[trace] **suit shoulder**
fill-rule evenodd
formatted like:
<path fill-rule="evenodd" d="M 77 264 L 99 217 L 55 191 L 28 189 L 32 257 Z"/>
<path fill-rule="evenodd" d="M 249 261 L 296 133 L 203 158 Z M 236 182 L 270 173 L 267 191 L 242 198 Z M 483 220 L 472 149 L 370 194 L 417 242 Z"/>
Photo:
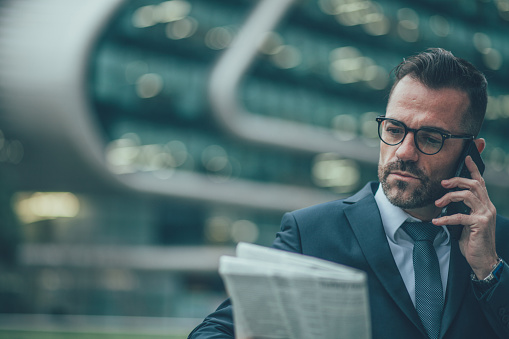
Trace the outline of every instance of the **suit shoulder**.
<path fill-rule="evenodd" d="M 289 212 L 289 214 L 293 215 L 297 218 L 305 216 L 314 215 L 323 215 L 323 213 L 330 213 L 333 211 L 341 211 L 347 205 L 345 202 L 346 199 L 339 199 L 314 205 Z"/>
<path fill-rule="evenodd" d="M 295 216 L 301 216 L 317 214 L 321 214 L 325 212 L 330 213 L 334 211 L 340 212 L 345 208 L 350 205 L 366 199 L 374 199 L 374 194 L 379 183 L 373 182 L 369 182 L 358 192 L 351 196 L 344 198 L 322 203 L 304 208 L 291 212 Z"/>

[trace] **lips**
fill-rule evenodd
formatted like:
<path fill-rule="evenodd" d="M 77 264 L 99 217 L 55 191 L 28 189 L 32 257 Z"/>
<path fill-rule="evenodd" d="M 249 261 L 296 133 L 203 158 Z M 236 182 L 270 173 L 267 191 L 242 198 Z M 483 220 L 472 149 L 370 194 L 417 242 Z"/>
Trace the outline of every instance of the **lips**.
<path fill-rule="evenodd" d="M 420 178 L 410 173 L 402 171 L 391 171 L 390 174 L 394 175 L 403 179 L 407 179 L 408 180 L 410 179 L 421 180 Z"/>

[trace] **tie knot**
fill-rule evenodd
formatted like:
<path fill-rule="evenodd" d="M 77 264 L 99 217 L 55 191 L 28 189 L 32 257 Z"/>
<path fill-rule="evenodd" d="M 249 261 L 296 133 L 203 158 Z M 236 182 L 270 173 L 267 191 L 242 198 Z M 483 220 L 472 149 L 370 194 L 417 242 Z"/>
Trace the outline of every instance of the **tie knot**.
<path fill-rule="evenodd" d="M 407 234 L 415 241 L 429 241 L 433 242 L 433 241 L 440 230 L 440 227 L 436 226 L 429 222 L 406 222 L 401 226 Z"/>

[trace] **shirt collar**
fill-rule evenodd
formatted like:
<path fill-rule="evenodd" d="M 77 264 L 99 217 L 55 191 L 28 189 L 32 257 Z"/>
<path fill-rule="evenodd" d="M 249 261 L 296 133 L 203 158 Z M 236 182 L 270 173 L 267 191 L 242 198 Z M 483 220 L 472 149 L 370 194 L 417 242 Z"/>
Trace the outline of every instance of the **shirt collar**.
<path fill-rule="evenodd" d="M 391 241 L 397 243 L 398 238 L 396 234 L 399 233 L 400 228 L 405 221 L 416 222 L 420 222 L 421 220 L 411 216 L 402 209 L 390 203 L 383 190 L 380 184 L 375 195 L 375 200 L 379 209 L 384 229 L 387 236 Z M 445 226 L 441 228 L 446 232 L 440 232 L 440 242 L 444 244 L 449 242 L 450 236 L 449 232 Z"/>

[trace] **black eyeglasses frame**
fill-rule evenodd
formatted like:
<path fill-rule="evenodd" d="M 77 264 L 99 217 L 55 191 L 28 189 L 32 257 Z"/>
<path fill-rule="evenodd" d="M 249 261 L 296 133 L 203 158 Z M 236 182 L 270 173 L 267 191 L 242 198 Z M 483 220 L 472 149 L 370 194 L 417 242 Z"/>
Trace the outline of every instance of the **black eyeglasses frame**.
<path fill-rule="evenodd" d="M 457 135 L 449 134 L 442 131 L 431 127 L 427 127 L 418 129 L 413 129 L 408 127 L 402 122 L 398 120 L 390 118 L 385 117 L 385 115 L 380 115 L 375 118 L 378 123 L 378 133 L 380 140 L 386 144 L 391 146 L 395 146 L 403 142 L 407 136 L 408 132 L 412 132 L 414 135 L 414 143 L 417 149 L 422 153 L 428 155 L 433 155 L 439 153 L 447 139 L 455 139 L 474 140 L 476 136 L 467 134 Z M 442 143 L 440 147 L 436 152 L 432 153 L 427 153 L 421 150 L 417 141 L 417 131 L 424 130 L 431 131 L 439 133 L 442 137 Z M 383 140 L 382 135 L 381 137 L 380 127 L 383 121 L 391 121 L 400 124 L 404 127 L 405 133 L 401 140 L 395 144 L 391 144 Z"/>

